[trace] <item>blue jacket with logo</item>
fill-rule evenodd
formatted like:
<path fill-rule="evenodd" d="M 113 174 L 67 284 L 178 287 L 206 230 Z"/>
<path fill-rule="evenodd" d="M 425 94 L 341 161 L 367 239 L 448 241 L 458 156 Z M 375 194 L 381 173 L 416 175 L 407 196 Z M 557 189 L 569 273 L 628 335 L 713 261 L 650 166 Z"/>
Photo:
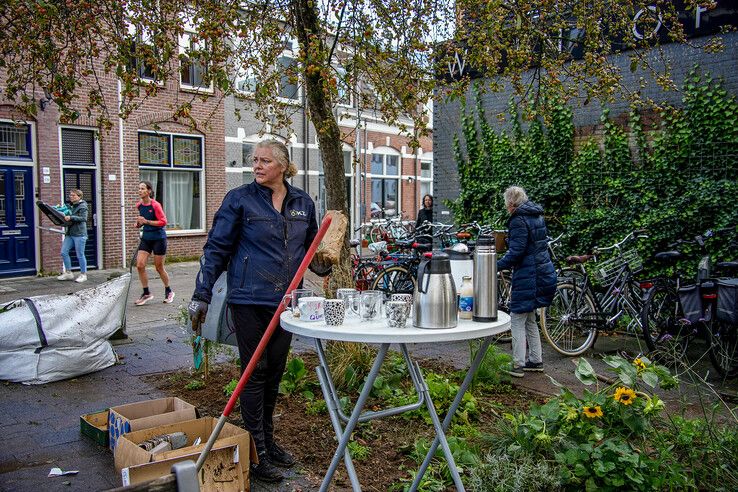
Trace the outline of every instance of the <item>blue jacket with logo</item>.
<path fill-rule="evenodd" d="M 543 215 L 543 208 L 531 201 L 527 201 L 519 206 L 512 214 L 508 223 L 508 251 L 497 263 L 498 270 L 512 269 L 512 286 L 510 306 L 510 311 L 514 313 L 524 313 L 531 312 L 538 308 L 550 305 L 556 290 L 557 276 L 548 251 L 547 238 L 548 234 Z"/>
<path fill-rule="evenodd" d="M 305 192 L 286 183 L 287 194 L 284 200 L 282 213 L 274 209 L 271 198 L 272 190 L 254 182 L 229 191 L 216 214 L 204 248 L 200 271 L 197 277 L 193 298 L 210 302 L 214 283 L 227 267 L 228 302 L 235 304 L 278 306 L 318 230 L 314 201 Z"/>

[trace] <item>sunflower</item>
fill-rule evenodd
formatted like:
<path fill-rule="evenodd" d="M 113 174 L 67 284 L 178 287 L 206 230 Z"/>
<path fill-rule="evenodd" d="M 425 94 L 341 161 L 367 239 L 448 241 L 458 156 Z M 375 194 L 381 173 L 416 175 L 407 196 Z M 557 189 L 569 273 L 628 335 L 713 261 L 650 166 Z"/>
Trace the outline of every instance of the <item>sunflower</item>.
<path fill-rule="evenodd" d="M 602 408 L 598 405 L 595 406 L 587 406 L 583 407 L 583 413 L 586 417 L 591 418 L 598 418 L 603 416 Z"/>
<path fill-rule="evenodd" d="M 639 358 L 635 358 L 633 361 L 633 365 L 636 366 L 637 370 L 640 371 L 644 370 L 647 367 L 645 363 Z"/>
<path fill-rule="evenodd" d="M 628 405 L 632 404 L 634 399 L 636 398 L 636 394 L 632 389 L 623 387 L 619 387 L 615 392 L 614 399 L 624 405 Z"/>

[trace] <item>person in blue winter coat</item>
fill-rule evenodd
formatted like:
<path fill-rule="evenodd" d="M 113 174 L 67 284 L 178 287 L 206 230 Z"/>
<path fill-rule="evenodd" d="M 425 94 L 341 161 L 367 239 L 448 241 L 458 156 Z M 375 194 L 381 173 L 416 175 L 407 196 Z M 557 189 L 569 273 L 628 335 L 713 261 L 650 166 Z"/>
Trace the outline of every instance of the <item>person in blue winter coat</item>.
<path fill-rule="evenodd" d="M 512 285 L 510 307 L 513 361 L 513 367 L 509 374 L 516 377 L 522 377 L 525 371 L 543 371 L 541 342 L 535 310 L 551 305 L 556 289 L 557 277 L 548 249 L 547 241 L 548 233 L 544 219 L 542 207 L 529 200 L 525 190 L 515 185 L 505 189 L 504 196 L 505 204 L 510 216 L 508 223 L 508 251 L 497 263 L 497 270 L 512 270 Z"/>
<path fill-rule="evenodd" d="M 290 162 L 288 148 L 280 142 L 270 140 L 257 143 L 253 152 L 254 182 L 229 190 L 215 216 L 205 245 L 193 296 L 188 308 L 194 330 L 204 320 L 212 295 L 213 286 L 223 271 L 227 270 L 227 301 L 230 318 L 235 328 L 242 372 L 248 364 L 296 272 L 318 231 L 315 204 L 307 193 L 287 183 L 286 179 L 297 174 L 297 168 Z M 260 463 L 251 466 L 251 474 L 263 482 L 279 482 L 285 477 L 277 467 L 289 467 L 295 464 L 295 459 L 275 442 L 273 418 L 281 377 L 284 372 L 292 334 L 277 326 L 262 357 L 240 396 L 240 407 L 245 427 L 253 436 Z M 309 268 L 322 277 L 330 272 L 330 266 L 314 259 Z"/>

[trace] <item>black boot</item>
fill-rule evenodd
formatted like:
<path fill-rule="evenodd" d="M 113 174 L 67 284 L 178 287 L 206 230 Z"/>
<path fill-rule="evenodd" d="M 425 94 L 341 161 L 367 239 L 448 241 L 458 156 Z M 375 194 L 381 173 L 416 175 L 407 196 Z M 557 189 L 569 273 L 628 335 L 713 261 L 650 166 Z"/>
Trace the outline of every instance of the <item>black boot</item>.
<path fill-rule="evenodd" d="M 268 483 L 276 483 L 281 481 L 285 478 L 282 472 L 277 468 L 273 464 L 268 457 L 268 453 L 265 452 L 259 455 L 259 463 L 251 465 L 250 469 L 252 477 L 260 481 Z"/>
<path fill-rule="evenodd" d="M 267 445 L 267 454 L 269 459 L 274 465 L 287 468 L 292 467 L 296 462 L 293 456 L 273 441 Z"/>

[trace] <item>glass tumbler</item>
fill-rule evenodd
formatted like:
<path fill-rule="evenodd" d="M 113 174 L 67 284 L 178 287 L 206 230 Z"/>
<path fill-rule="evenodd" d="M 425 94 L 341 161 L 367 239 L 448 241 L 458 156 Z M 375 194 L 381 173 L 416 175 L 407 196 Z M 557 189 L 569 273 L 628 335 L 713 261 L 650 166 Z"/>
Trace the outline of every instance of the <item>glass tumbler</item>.
<path fill-rule="evenodd" d="M 370 290 L 360 292 L 360 317 L 362 321 L 372 321 L 380 318 L 381 314 L 381 308 L 384 297 L 384 293 L 382 291 Z"/>

